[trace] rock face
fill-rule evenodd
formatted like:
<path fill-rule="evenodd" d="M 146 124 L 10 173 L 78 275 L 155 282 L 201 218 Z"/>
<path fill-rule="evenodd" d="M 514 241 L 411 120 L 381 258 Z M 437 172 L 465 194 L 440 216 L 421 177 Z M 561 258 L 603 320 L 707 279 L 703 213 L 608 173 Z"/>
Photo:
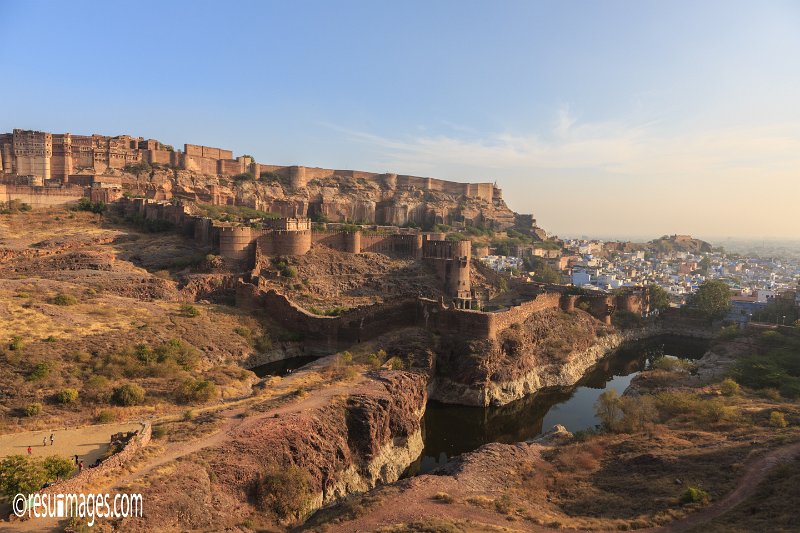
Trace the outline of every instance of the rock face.
<path fill-rule="evenodd" d="M 144 519 L 126 520 L 121 529 L 127 531 L 237 530 L 243 519 L 251 515 L 274 525 L 285 520 L 272 514 L 271 509 L 259 509 L 255 496 L 257 481 L 266 471 L 280 472 L 294 465 L 305 474 L 309 492 L 301 496 L 306 512 L 312 511 L 352 492 L 364 492 L 378 485 L 396 482 L 402 473 L 421 452 L 423 446 L 420 423 L 426 400 L 426 375 L 414 372 L 383 370 L 374 373 L 343 396 L 330 398 L 322 392 L 308 395 L 301 408 L 284 414 L 266 415 L 255 411 L 234 429 L 228 430 L 224 440 L 167 467 L 142 490 L 148 506 Z M 290 486 L 278 496 L 293 494 Z"/>
<path fill-rule="evenodd" d="M 134 175 L 118 171 L 125 187 L 159 199 L 177 197 L 212 203 L 233 203 L 286 216 L 309 216 L 334 222 L 344 221 L 393 225 L 415 224 L 422 226 L 438 223 L 449 224 L 462 221 L 469 223 L 491 225 L 499 229 L 505 229 L 515 226 L 515 214 L 507 207 L 498 189 L 494 194 L 466 194 L 455 188 L 451 191 L 427 189 L 417 185 L 398 185 L 390 180 L 368 179 L 336 175 L 308 180 L 300 186 L 293 186 L 285 180 L 237 180 L 182 170 L 156 169 L 148 174 Z"/>
<path fill-rule="evenodd" d="M 503 331 L 495 341 L 463 342 L 453 339 L 443 339 L 438 352 L 431 398 L 447 403 L 481 406 L 507 404 L 544 388 L 572 386 L 584 376 L 586 371 L 606 355 L 626 341 L 641 337 L 643 332 L 621 332 L 607 328 L 588 314 L 578 310 L 573 313 L 564 313 L 559 310 L 548 310 L 533 315 L 524 323 Z"/>

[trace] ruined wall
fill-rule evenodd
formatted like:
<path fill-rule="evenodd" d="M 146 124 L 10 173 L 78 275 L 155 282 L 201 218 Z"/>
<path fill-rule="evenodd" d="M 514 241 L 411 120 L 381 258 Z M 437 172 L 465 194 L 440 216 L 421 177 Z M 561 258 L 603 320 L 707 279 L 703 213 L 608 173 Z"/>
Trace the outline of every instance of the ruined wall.
<path fill-rule="evenodd" d="M 53 484 L 39 491 L 42 494 L 57 494 L 80 493 L 98 481 L 111 475 L 134 456 L 137 452 L 143 448 L 151 441 L 152 429 L 150 422 L 144 422 L 137 435 L 130 440 L 121 451 L 104 460 L 99 466 L 92 468 L 86 468 L 81 472 L 70 478 Z"/>
<path fill-rule="evenodd" d="M 44 208 L 64 204 L 75 201 L 86 195 L 86 189 L 78 186 L 50 187 L 41 187 L 14 185 L 8 185 L 0 184 L 0 202 L 7 202 L 15 200 L 31 205 L 33 209 Z"/>
<path fill-rule="evenodd" d="M 387 304 L 378 304 L 355 309 L 341 316 L 333 317 L 315 315 L 296 305 L 285 296 L 273 290 L 265 292 L 258 290 L 255 285 L 239 282 L 236 287 L 236 297 L 237 307 L 264 309 L 275 320 L 288 330 L 299 333 L 303 336 L 305 346 L 312 351 L 323 353 L 376 337 L 394 328 L 414 325 L 416 321 L 416 303 L 412 300 Z"/>

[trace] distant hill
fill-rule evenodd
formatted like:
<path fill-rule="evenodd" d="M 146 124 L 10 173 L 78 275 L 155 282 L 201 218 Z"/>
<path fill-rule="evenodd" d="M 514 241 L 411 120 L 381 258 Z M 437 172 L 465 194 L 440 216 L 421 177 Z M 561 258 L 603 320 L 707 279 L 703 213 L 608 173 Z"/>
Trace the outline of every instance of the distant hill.
<path fill-rule="evenodd" d="M 674 251 L 697 253 L 708 252 L 712 251 L 712 245 L 705 241 L 694 238 L 688 235 L 674 235 L 668 236 L 666 235 L 648 242 L 648 247 L 655 251 L 665 252 Z"/>

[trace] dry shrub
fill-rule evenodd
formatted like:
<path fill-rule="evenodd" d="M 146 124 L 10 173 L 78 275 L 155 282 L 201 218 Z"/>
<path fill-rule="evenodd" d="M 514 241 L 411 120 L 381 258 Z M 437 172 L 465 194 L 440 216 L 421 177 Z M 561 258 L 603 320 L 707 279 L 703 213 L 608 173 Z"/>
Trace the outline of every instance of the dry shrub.
<path fill-rule="evenodd" d="M 588 442 L 583 444 L 571 446 L 563 449 L 556 459 L 559 470 L 573 472 L 590 472 L 596 470 L 600 465 L 600 458 L 603 457 L 603 448 L 598 442 Z"/>
<path fill-rule="evenodd" d="M 298 520 L 310 510 L 311 498 L 311 484 L 310 475 L 304 470 L 294 465 L 286 467 L 273 466 L 267 470 L 256 480 L 254 490 L 257 505 L 261 510 L 274 513 L 280 520 L 291 521 Z"/>
<path fill-rule="evenodd" d="M 435 501 L 443 503 L 449 504 L 454 502 L 454 498 L 448 494 L 444 492 L 438 492 L 431 498 Z"/>

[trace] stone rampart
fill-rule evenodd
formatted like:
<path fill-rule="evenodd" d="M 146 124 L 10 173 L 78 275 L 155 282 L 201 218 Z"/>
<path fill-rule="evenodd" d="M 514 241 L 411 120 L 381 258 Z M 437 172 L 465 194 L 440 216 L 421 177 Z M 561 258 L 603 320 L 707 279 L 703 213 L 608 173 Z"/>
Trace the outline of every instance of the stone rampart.
<path fill-rule="evenodd" d="M 35 209 L 59 205 L 63 205 L 67 203 L 76 201 L 82 197 L 87 196 L 87 190 L 79 186 L 47 187 L 16 185 L 10 185 L 0 184 L 0 202 L 18 201 L 28 204 Z"/>
<path fill-rule="evenodd" d="M 86 468 L 78 474 L 63 481 L 55 483 L 46 488 L 38 491 L 42 494 L 53 494 L 82 493 L 86 487 L 92 486 L 97 481 L 109 476 L 117 470 L 150 442 L 152 434 L 152 428 L 150 422 L 144 422 L 137 435 L 132 438 L 122 450 L 106 459 L 99 466 L 92 468 Z"/>

